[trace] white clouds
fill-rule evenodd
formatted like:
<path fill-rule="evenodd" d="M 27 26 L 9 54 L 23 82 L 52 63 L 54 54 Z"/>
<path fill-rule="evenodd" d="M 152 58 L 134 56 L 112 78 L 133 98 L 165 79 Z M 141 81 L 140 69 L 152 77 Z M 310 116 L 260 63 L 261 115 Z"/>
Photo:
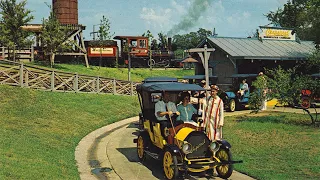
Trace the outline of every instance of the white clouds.
<path fill-rule="evenodd" d="M 154 9 L 152 8 L 143 7 L 141 13 L 140 12 L 140 17 L 146 24 L 146 25 L 149 29 L 151 28 L 156 29 L 159 31 L 164 31 L 168 30 L 168 27 L 170 23 L 170 20 L 172 16 L 172 9 L 168 8 L 165 9 L 161 8 Z"/>
<path fill-rule="evenodd" d="M 183 6 L 179 4 L 174 0 L 172 0 L 171 3 L 171 4 L 176 11 L 177 12 L 180 14 L 182 14 L 186 11 L 184 6 Z"/>
<path fill-rule="evenodd" d="M 237 12 L 233 14 L 232 15 L 227 17 L 227 21 L 230 25 L 235 26 L 241 25 L 244 22 L 249 22 L 250 20 L 251 14 L 249 12 L 245 11 L 243 12 Z"/>

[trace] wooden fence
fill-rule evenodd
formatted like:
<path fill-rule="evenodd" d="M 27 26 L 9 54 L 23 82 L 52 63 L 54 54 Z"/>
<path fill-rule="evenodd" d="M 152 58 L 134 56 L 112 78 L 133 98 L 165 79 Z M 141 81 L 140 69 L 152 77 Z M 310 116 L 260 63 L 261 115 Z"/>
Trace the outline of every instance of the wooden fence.
<path fill-rule="evenodd" d="M 1 59 L 7 59 L 9 56 L 10 53 L 12 57 L 14 53 L 16 58 L 22 61 L 26 61 L 33 62 L 34 60 L 34 49 L 33 47 L 20 49 L 14 50 L 13 49 L 9 50 L 8 49 L 7 47 L 0 47 L 1 52 L 0 57 L 1 55 Z"/>
<path fill-rule="evenodd" d="M 81 75 L 76 73 L 72 73 L 47 69 L 6 60 L 0 60 L 0 84 L 5 84 L 15 86 L 25 87 L 33 89 L 37 89 L 51 91 L 65 92 L 86 93 L 103 93 L 125 95 L 137 95 L 135 90 L 137 83 L 130 81 L 124 81 L 111 78 L 99 77 L 85 75 Z"/>

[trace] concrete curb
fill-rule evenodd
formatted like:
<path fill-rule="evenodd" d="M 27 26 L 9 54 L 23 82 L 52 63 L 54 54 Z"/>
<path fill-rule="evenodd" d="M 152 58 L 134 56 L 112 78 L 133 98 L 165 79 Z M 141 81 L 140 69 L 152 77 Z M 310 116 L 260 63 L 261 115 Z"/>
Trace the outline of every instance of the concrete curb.
<path fill-rule="evenodd" d="M 103 137 L 107 136 L 109 132 L 111 132 L 119 127 L 121 127 L 129 124 L 133 122 L 138 120 L 138 117 L 132 117 L 103 127 L 96 130 L 90 133 L 81 140 L 78 144 L 75 150 L 75 157 L 76 163 L 80 177 L 80 179 L 87 180 L 94 180 L 101 179 L 91 172 L 94 168 L 87 159 L 94 160 L 91 158 L 93 158 L 99 162 L 98 166 L 99 166 L 103 163 L 104 167 L 111 167 L 111 165 L 107 157 L 97 157 L 96 154 L 100 154 L 99 152 L 104 153 L 102 152 L 106 153 L 106 146 L 102 146 L 101 144 L 106 144 L 108 143 L 101 143 L 100 139 L 103 139 Z M 119 177 L 114 173 L 108 173 L 108 177 L 110 174 L 113 178 Z M 94 152 L 97 150 L 97 153 Z"/>

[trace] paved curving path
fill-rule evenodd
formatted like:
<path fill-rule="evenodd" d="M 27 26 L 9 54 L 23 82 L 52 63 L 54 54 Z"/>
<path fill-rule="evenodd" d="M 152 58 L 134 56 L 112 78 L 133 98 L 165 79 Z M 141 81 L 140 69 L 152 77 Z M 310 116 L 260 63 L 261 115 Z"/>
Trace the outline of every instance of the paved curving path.
<path fill-rule="evenodd" d="M 161 168 L 161 162 L 153 160 L 147 161 L 143 166 L 138 160 L 136 152 L 136 144 L 132 142 L 135 137 L 136 126 L 133 124 L 138 121 L 138 117 L 133 117 L 101 128 L 89 134 L 81 140 L 76 149 L 75 156 L 81 180 L 89 180 L 106 179 L 115 180 L 119 179 L 130 180 L 141 180 L 164 179 Z M 300 109 L 286 108 L 280 107 L 275 109 L 269 108 L 269 111 L 291 112 L 296 113 L 305 113 Z M 251 180 L 252 178 L 238 172 L 234 171 L 232 175 L 229 179 L 240 180 Z M 248 109 L 244 111 L 238 111 L 231 113 L 224 113 L 227 116 L 251 113 Z M 187 179 L 208 179 L 206 178 L 200 178 L 191 176 Z M 316 112 L 320 112 L 319 107 Z M 213 179 L 221 179 L 216 177 Z"/>

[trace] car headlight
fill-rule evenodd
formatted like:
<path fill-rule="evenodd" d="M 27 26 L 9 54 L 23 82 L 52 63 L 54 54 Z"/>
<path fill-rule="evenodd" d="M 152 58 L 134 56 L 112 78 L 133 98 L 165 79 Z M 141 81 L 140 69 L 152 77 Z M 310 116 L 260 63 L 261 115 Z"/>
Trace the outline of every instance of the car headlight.
<path fill-rule="evenodd" d="M 210 150 L 214 152 L 217 152 L 219 150 L 220 146 L 220 144 L 218 142 L 214 141 L 215 142 L 211 142 L 210 146 Z"/>
<path fill-rule="evenodd" d="M 184 142 L 184 144 L 182 146 L 182 150 L 184 154 L 188 154 L 192 152 L 192 148 L 191 144 L 190 144 L 186 142 Z"/>

